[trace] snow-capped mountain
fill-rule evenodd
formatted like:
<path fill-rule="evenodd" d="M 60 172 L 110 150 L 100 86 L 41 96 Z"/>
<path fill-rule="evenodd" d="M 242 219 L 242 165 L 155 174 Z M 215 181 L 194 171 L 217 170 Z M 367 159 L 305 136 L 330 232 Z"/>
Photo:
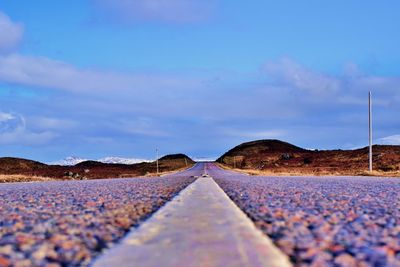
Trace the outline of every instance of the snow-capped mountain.
<path fill-rule="evenodd" d="M 192 159 L 196 162 L 209 162 L 216 161 L 217 157 L 193 157 Z"/>
<path fill-rule="evenodd" d="M 143 159 L 132 158 L 112 157 L 105 157 L 100 159 L 94 160 L 103 163 L 107 163 L 112 164 L 110 163 L 119 164 L 132 164 L 144 162 L 151 162 L 151 160 Z M 84 161 L 90 160 L 92 159 L 86 159 L 78 157 L 72 156 L 59 161 L 51 162 L 48 164 L 53 165 L 72 166 Z"/>
<path fill-rule="evenodd" d="M 75 165 L 81 162 L 86 161 L 89 159 L 80 158 L 80 157 L 71 156 L 59 161 L 58 161 L 47 163 L 51 165 L 55 165 L 70 166 Z"/>
<path fill-rule="evenodd" d="M 146 162 L 150 162 L 150 160 L 144 159 L 129 158 L 113 157 L 106 157 L 104 158 L 98 159 L 97 161 L 104 163 L 109 163 L 126 164 L 132 164 Z"/>

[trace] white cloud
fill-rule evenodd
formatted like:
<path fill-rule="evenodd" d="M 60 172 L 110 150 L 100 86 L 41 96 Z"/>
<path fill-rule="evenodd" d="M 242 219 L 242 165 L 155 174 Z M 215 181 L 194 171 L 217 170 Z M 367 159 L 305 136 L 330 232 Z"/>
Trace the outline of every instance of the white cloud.
<path fill-rule="evenodd" d="M 400 135 L 392 135 L 382 138 L 378 139 L 377 142 L 378 144 L 391 145 L 400 145 Z"/>
<path fill-rule="evenodd" d="M 285 135 L 285 131 L 276 129 L 270 130 L 261 130 L 263 131 L 256 130 L 252 131 L 239 129 L 226 128 L 222 128 L 221 130 L 220 128 L 220 133 L 227 136 L 239 137 L 243 138 L 264 139 L 274 139 L 281 138 Z"/>
<path fill-rule="evenodd" d="M 23 145 L 39 145 L 44 144 L 50 141 L 55 137 L 54 133 L 48 131 L 40 132 L 32 132 L 27 129 L 25 119 L 23 116 L 15 114 L 7 113 L 0 112 L 0 144 L 4 144 L 11 145 L 9 144 Z"/>
<path fill-rule="evenodd" d="M 39 145 L 46 144 L 56 137 L 55 133 L 50 132 L 46 132 L 36 133 L 26 131 L 24 128 L 18 128 L 12 132 L 0 133 L 0 144 L 13 145 Z"/>
<path fill-rule="evenodd" d="M 276 62 L 267 63 L 267 72 L 260 76 L 243 73 L 223 73 L 220 80 L 214 81 L 209 77 L 217 77 L 218 73 L 194 73 L 143 74 L 135 72 L 114 72 L 81 68 L 59 61 L 43 58 L 11 54 L 7 56 L 0 56 L 0 81 L 12 84 L 24 85 L 32 90 L 39 88 L 45 91 L 58 90 L 58 93 L 45 94 L 50 101 L 43 102 L 42 99 L 32 99 L 34 104 L 44 105 L 27 118 L 28 122 L 24 132 L 26 136 L 32 133 L 42 133 L 41 140 L 51 140 L 51 134 L 55 132 L 69 142 L 79 142 L 91 144 L 100 144 L 104 147 L 125 146 L 129 136 L 139 137 L 141 144 L 153 145 L 155 138 L 165 137 L 182 141 L 190 139 L 205 140 L 211 136 L 222 137 L 232 141 L 270 138 L 283 139 L 290 137 L 293 141 L 310 140 L 305 146 L 314 147 L 316 142 L 328 143 L 335 139 L 338 146 L 350 142 L 355 143 L 362 138 L 363 132 L 360 126 L 365 115 L 367 91 L 373 86 L 374 90 L 374 110 L 379 121 L 385 120 L 385 126 L 393 125 L 399 110 L 399 94 L 400 80 L 396 77 L 374 77 L 360 73 L 350 75 L 331 75 L 315 71 L 287 59 Z M 58 118 L 43 118 L 43 110 L 49 110 L 57 114 L 64 114 L 62 121 Z M 205 141 L 197 146 L 203 149 Z M 20 101 L 19 112 L 24 104 Z M 294 138 L 288 133 L 296 133 Z M 18 90 L 19 85 L 11 90 Z M 379 129 L 383 134 L 386 129 Z M 50 142 L 54 147 L 58 144 Z M 35 109 L 34 105 L 28 110 Z M 189 146 L 197 144 L 184 144 Z"/>
<path fill-rule="evenodd" d="M 330 76 L 325 74 L 315 72 L 287 58 L 284 58 L 276 62 L 269 62 L 265 64 L 264 69 L 266 73 L 273 81 L 285 86 L 288 86 L 294 88 L 299 89 L 303 91 L 312 93 L 320 95 L 330 95 L 339 91 L 341 87 L 341 83 L 339 79 Z"/>
<path fill-rule="evenodd" d="M 5 122 L 11 120 L 13 120 L 15 118 L 14 115 L 13 115 L 9 113 L 0 112 L 0 122 Z"/>
<path fill-rule="evenodd" d="M 135 135 L 139 135 L 157 137 L 167 137 L 171 134 L 167 131 L 160 128 L 159 122 L 152 120 L 154 119 L 143 117 L 133 118 L 128 120 L 126 119 L 120 119 L 116 121 L 116 125 L 113 126 L 118 128 L 122 132 Z"/>
<path fill-rule="evenodd" d="M 206 20 L 210 17 L 215 0 L 93 0 L 95 5 L 107 13 L 121 20 L 130 21 L 160 22 L 177 23 L 187 23 L 200 22 Z"/>
<path fill-rule="evenodd" d="M 139 92 L 144 90 L 149 91 L 167 90 L 173 88 L 175 91 L 181 89 L 188 89 L 199 83 L 196 79 L 176 77 L 170 75 L 138 73 L 119 73 L 115 72 L 86 69 L 79 69 L 72 65 L 43 57 L 32 57 L 15 54 L 10 55 L 0 56 L 0 81 L 16 84 L 64 90 L 74 92 L 87 92 L 91 93 L 110 92 Z"/>
<path fill-rule="evenodd" d="M 377 76 L 365 74 L 354 64 L 349 64 L 345 65 L 343 73 L 334 75 L 316 71 L 287 58 L 284 58 L 277 61 L 270 61 L 265 64 L 263 70 L 268 79 L 267 84 L 279 88 L 281 92 L 275 92 L 278 99 L 284 100 L 284 103 L 288 103 L 288 98 L 283 95 L 285 91 L 296 97 L 296 105 L 304 107 L 311 104 L 332 106 L 337 105 L 358 106 L 365 106 L 367 99 L 367 92 L 372 90 L 373 96 L 373 105 L 385 107 L 398 105 L 400 98 L 400 76 Z"/>
<path fill-rule="evenodd" d="M 24 30 L 22 24 L 13 22 L 7 15 L 0 11 L 0 52 L 3 51 L 7 51 L 11 50 L 17 46 L 20 42 L 22 39 Z"/>
<path fill-rule="evenodd" d="M 44 117 L 29 117 L 29 126 L 42 130 L 62 130 L 74 128 L 78 126 L 79 124 L 78 122 L 71 120 L 54 118 Z"/>
<path fill-rule="evenodd" d="M 0 81 L 13 84 L 71 92 L 79 94 L 87 94 L 92 99 L 98 96 L 107 98 L 107 104 L 111 104 L 110 98 L 132 99 L 134 95 L 135 102 L 139 104 L 134 108 L 147 109 L 147 105 L 159 101 L 163 102 L 160 108 L 165 107 L 170 111 L 182 112 L 182 108 L 189 112 L 193 107 L 202 107 L 206 100 L 209 108 L 231 112 L 232 107 L 239 108 L 245 106 L 240 114 L 253 113 L 261 109 L 268 109 L 271 117 L 277 110 L 279 115 L 288 114 L 297 114 L 302 103 L 334 103 L 363 105 L 366 92 L 372 88 L 382 96 L 387 95 L 391 97 L 374 97 L 374 105 L 387 105 L 400 98 L 400 94 L 397 89 L 400 85 L 400 79 L 395 77 L 351 76 L 333 76 L 316 72 L 288 59 L 283 59 L 279 61 L 265 64 L 266 75 L 269 79 L 263 85 L 248 87 L 245 83 L 240 90 L 226 88 L 231 86 L 229 80 L 241 79 L 239 73 L 232 77 L 224 77 L 227 83 L 203 84 L 208 79 L 206 74 L 188 75 L 184 73 L 167 74 L 163 73 L 117 72 L 83 68 L 79 68 L 67 63 L 42 57 L 32 57 L 14 54 L 0 56 Z M 297 104 L 283 109 L 279 106 L 289 103 Z M 265 97 L 269 99 L 269 105 L 264 105 Z M 216 100 L 221 98 L 227 100 L 223 102 Z M 244 73 L 242 79 L 247 80 Z M 180 105 L 176 105 L 176 101 L 180 101 Z M 157 95 L 157 99 L 152 98 Z"/>

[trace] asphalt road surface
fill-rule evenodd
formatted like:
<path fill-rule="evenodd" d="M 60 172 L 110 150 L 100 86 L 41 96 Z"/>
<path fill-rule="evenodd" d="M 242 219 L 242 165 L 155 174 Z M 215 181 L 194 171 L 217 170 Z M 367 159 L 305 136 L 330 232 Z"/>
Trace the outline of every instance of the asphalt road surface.
<path fill-rule="evenodd" d="M 84 266 L 90 264 L 94 258 L 120 240 L 131 228 L 137 226 L 196 179 L 192 176 L 202 175 L 204 169 L 240 208 L 252 219 L 256 226 L 272 239 L 277 246 L 285 253 L 295 266 L 400 266 L 400 179 L 390 178 L 346 177 L 271 177 L 249 176 L 219 169 L 216 165 L 209 163 L 197 165 L 190 170 L 169 176 L 156 178 L 116 179 L 85 181 L 8 184 L 0 184 L 0 266 Z"/>
<path fill-rule="evenodd" d="M 176 174 L 158 178 L 113 179 L 102 180 L 61 182 L 0 184 L 0 266 L 84 266 L 89 264 L 103 249 L 111 246 L 123 236 L 131 227 L 139 224 L 162 206 L 180 191 L 196 179 L 190 177 L 202 174 L 203 168 L 200 164 L 189 170 Z"/>
<path fill-rule="evenodd" d="M 249 176 L 222 170 L 212 164 L 207 164 L 207 171 L 237 205 L 255 222 L 256 226 L 269 236 L 280 249 L 289 256 L 293 264 L 299 266 L 400 266 L 400 179 L 394 178 L 348 177 L 273 177 Z"/>
<path fill-rule="evenodd" d="M 280 267 L 291 267 L 288 257 L 276 248 L 270 239 L 257 229 L 254 224 L 229 198 L 210 176 L 202 176 L 179 193 L 179 195 L 162 207 L 147 220 L 128 234 L 120 243 L 97 258 L 91 267 L 107 267 L 111 266 L 126 267 L 136 266 L 145 267 L 219 267 L 223 266 L 236 267 L 263 267 L 267 266 Z"/>

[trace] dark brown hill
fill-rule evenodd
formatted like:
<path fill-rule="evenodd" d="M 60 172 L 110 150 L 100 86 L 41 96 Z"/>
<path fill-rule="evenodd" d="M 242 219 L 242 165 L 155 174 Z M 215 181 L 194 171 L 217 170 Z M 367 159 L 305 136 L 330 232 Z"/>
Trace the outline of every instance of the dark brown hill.
<path fill-rule="evenodd" d="M 191 158 L 184 154 L 178 153 L 180 154 L 172 154 L 164 156 L 159 159 L 160 161 L 167 160 L 176 160 L 183 159 L 187 158 L 186 159 L 193 162 L 193 160 Z"/>
<path fill-rule="evenodd" d="M 217 161 L 227 166 L 250 170 L 254 170 L 264 172 L 288 174 L 316 174 L 339 175 L 349 175 L 364 174 L 368 167 L 368 147 L 354 150 L 307 150 L 279 140 L 261 140 L 242 144 L 230 150 L 218 159 Z M 373 168 L 385 175 L 400 175 L 400 146 L 374 145 L 373 148 Z"/>
<path fill-rule="evenodd" d="M 184 154 L 170 154 L 172 155 L 167 155 L 160 158 L 159 161 L 159 167 L 162 168 L 165 166 L 170 166 L 170 168 L 178 168 L 178 166 L 183 166 L 187 167 L 191 166 L 196 163 L 191 159 L 191 158 Z"/>
<path fill-rule="evenodd" d="M 85 161 L 72 166 L 47 165 L 42 163 L 30 160 L 15 158 L 0 158 L 0 175 L 20 175 L 28 177 L 32 177 L 34 176 L 68 180 L 73 179 L 92 179 L 107 178 L 130 177 L 142 176 L 156 173 L 156 162 L 142 163 L 128 165 L 122 164 L 110 164 L 93 161 Z M 169 155 L 162 157 L 159 161 L 159 172 L 167 172 L 180 170 L 193 165 L 195 162 L 184 154 L 177 154 L 175 155 Z M 28 182 L 28 178 L 23 180 Z"/>
<path fill-rule="evenodd" d="M 0 172 L 4 172 L 16 170 L 25 170 L 40 169 L 44 169 L 48 166 L 47 165 L 36 161 L 19 158 L 7 157 L 2 157 L 4 158 L 0 158 Z"/>
<path fill-rule="evenodd" d="M 251 157 L 257 156 L 261 156 L 265 154 L 278 153 L 300 153 L 308 151 L 304 149 L 283 141 L 271 139 L 272 140 L 260 140 L 248 142 L 239 145 L 233 148 L 227 152 L 216 161 L 220 161 L 224 157 L 240 156 Z"/>
<path fill-rule="evenodd" d="M 83 161 L 73 166 L 78 167 L 84 168 L 97 167 L 104 167 L 109 166 L 107 167 L 116 166 L 122 166 L 127 164 L 121 164 L 105 163 L 97 161 L 87 160 L 88 161 Z"/>

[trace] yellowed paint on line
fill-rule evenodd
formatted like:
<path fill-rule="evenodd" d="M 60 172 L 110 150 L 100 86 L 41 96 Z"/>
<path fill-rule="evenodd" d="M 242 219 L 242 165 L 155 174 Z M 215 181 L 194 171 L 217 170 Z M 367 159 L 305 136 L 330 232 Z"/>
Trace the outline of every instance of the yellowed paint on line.
<path fill-rule="evenodd" d="M 252 222 L 228 197 L 211 177 L 199 178 L 163 207 L 137 229 L 133 229 L 123 241 L 105 253 L 94 262 L 93 267 L 116 266 L 120 267 L 129 266 L 141 266 L 146 267 L 161 266 L 165 267 L 180 266 L 194 267 L 203 266 L 213 267 L 218 266 L 265 266 L 282 267 L 291 266 L 287 257 L 273 245 L 271 241 L 260 231 L 256 228 Z"/>

